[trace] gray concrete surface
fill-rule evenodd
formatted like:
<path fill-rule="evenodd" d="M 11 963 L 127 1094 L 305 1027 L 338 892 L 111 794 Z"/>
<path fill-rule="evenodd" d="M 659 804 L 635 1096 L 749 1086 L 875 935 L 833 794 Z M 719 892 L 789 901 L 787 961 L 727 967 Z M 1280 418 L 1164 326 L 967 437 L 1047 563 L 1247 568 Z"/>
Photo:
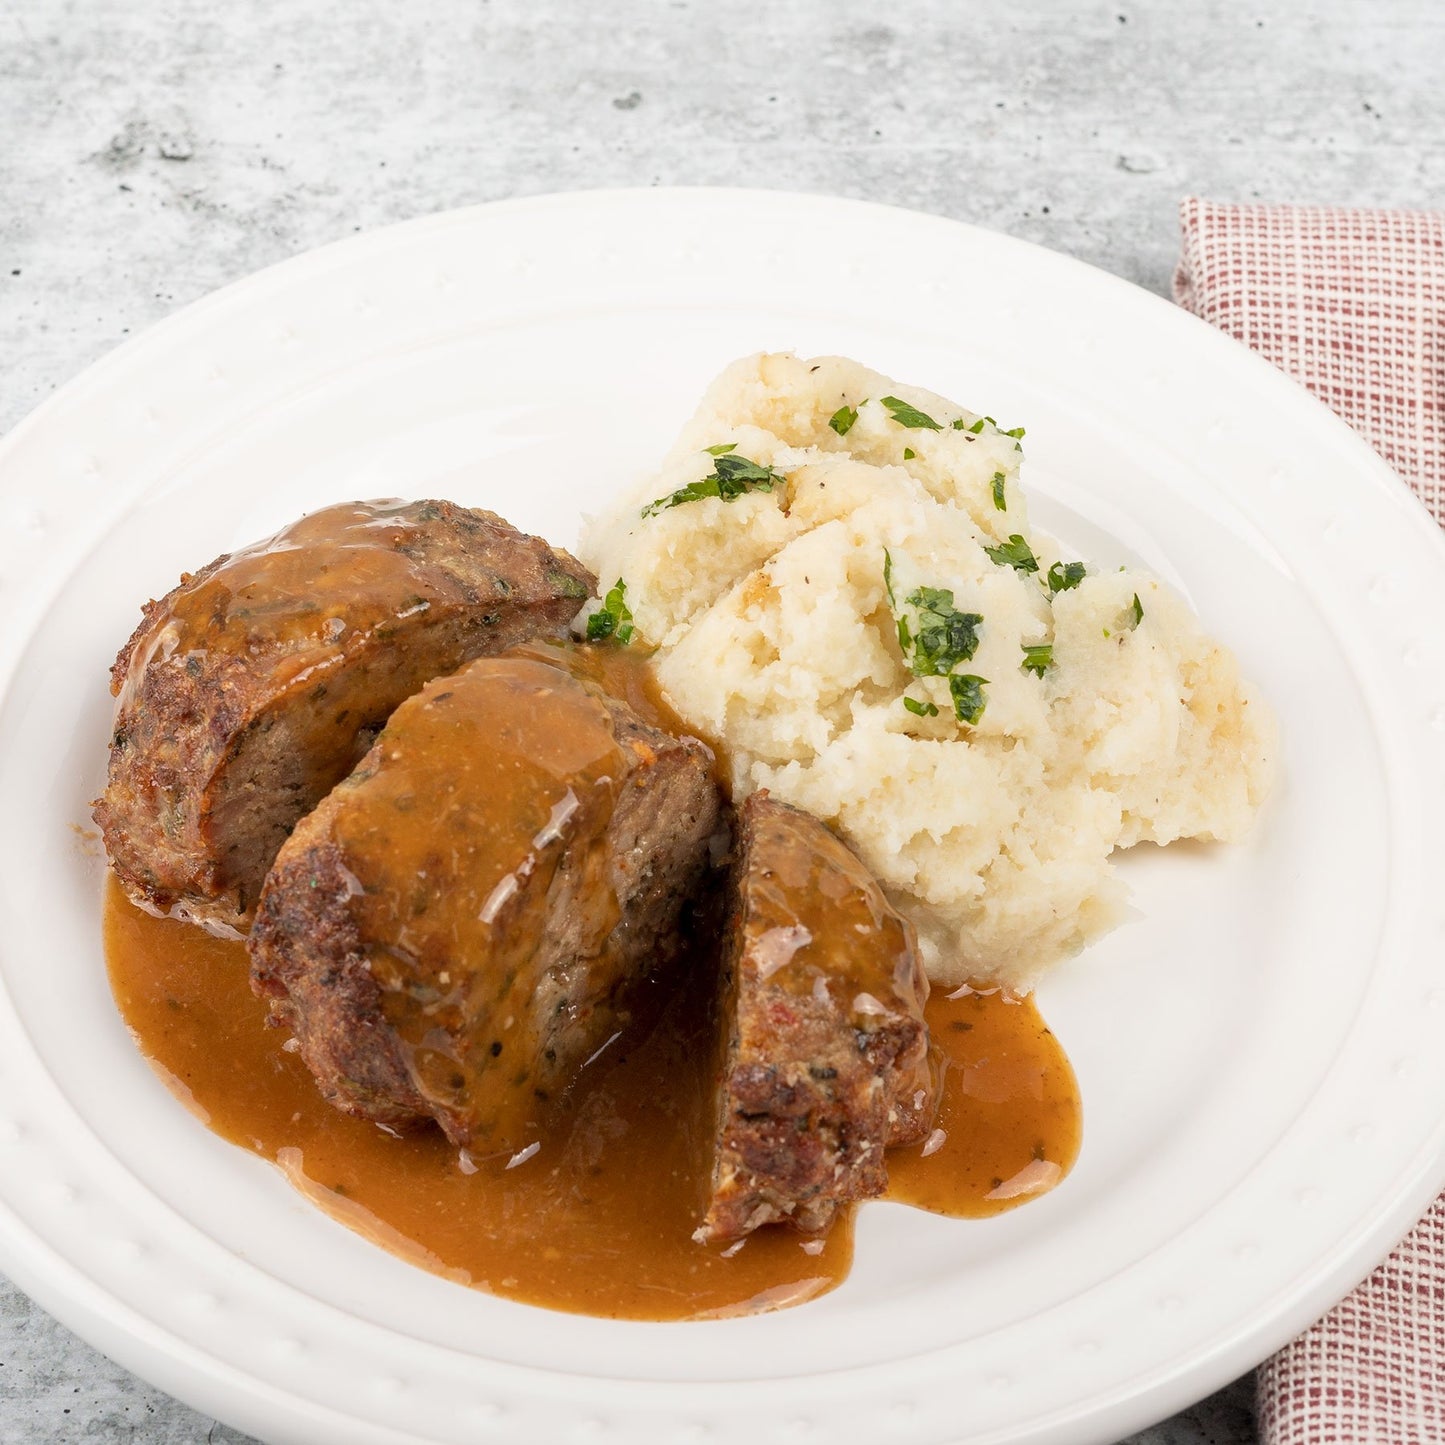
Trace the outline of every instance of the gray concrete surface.
<path fill-rule="evenodd" d="M 1069 252 L 1157 291 L 1166 291 L 1176 255 L 1175 209 L 1180 195 L 1411 206 L 1445 206 L 1445 7 L 1432 0 L 1265 0 L 1255 3 L 895 0 L 886 6 L 854 0 L 432 0 L 270 0 L 230 6 L 199 0 L 5 0 L 0 7 L 0 431 L 118 341 L 212 289 L 282 257 L 367 227 L 471 202 L 578 187 L 669 184 L 748 184 L 860 196 L 970 220 Z M 0 1442 L 244 1442 L 242 1436 L 179 1405 L 93 1352 L 0 1281 Z M 1136 1438 L 1140 1445 L 1245 1445 L 1254 1439 L 1249 1379 Z"/>

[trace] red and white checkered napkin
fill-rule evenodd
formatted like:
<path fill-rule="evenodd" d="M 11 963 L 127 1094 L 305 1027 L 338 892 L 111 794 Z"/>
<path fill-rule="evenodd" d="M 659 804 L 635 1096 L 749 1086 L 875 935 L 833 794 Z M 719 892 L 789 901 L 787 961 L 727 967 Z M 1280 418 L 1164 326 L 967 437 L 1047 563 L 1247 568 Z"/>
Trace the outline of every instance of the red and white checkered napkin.
<path fill-rule="evenodd" d="M 1436 520 L 1445 526 L 1445 213 L 1209 203 L 1190 197 L 1181 206 L 1182 252 L 1174 290 L 1178 302 L 1253 348 L 1304 384 L 1364 436 L 1413 488 Z M 1262 1367 L 1258 1382 L 1258 1418 L 1263 1445 L 1429 1445 L 1445 1441 L 1445 1200 L 1443 1195 L 1388 1260 L 1341 1304 Z"/>

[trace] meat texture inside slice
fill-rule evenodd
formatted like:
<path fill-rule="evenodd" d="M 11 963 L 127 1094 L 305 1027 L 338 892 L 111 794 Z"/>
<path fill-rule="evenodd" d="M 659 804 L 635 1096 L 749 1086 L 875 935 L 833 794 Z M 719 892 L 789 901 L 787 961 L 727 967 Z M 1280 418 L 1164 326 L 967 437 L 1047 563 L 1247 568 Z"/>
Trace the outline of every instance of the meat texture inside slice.
<path fill-rule="evenodd" d="M 736 1240 L 762 1225 L 786 1221 L 807 1232 L 828 1228 L 840 1204 L 880 1194 L 887 1184 L 884 1148 L 920 1139 L 927 1132 L 933 1094 L 923 1009 L 929 991 L 912 927 L 891 905 L 862 863 L 822 822 L 758 792 L 743 805 L 721 992 L 720 1063 L 713 1162 L 705 1216 L 696 1236 L 701 1242 Z"/>
<path fill-rule="evenodd" d="M 393 1126 L 429 1116 L 458 1144 L 481 1156 L 521 1150 L 539 1138 L 553 1106 L 591 1056 L 623 1027 L 633 999 L 678 957 L 681 909 L 702 880 L 721 820 L 711 752 L 695 739 L 675 737 L 643 723 L 632 709 L 563 667 L 523 655 L 479 660 L 402 703 L 361 764 L 293 831 L 267 880 L 249 942 L 253 986 L 294 1034 L 327 1099 L 345 1111 Z"/>
<path fill-rule="evenodd" d="M 253 547 L 221 557 L 145 608 L 143 619 L 111 669 L 117 704 L 107 786 L 94 811 L 113 865 L 132 900 L 152 911 L 176 913 L 223 932 L 246 930 L 267 869 L 295 823 L 354 767 L 394 708 L 432 677 L 532 636 L 562 636 L 594 581 L 577 561 L 489 514 L 438 501 L 410 503 L 352 503 L 319 510 Z"/>

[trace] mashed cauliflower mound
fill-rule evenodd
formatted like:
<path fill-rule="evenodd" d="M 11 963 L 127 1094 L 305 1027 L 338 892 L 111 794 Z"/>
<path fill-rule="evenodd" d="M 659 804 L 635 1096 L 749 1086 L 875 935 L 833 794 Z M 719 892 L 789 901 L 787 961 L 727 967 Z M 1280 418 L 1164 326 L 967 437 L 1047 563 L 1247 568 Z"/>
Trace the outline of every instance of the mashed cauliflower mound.
<path fill-rule="evenodd" d="M 1227 650 L 1209 639 L 1183 600 L 1145 573 L 1085 570 L 1030 525 L 1017 474 L 1023 455 L 1018 437 L 938 396 L 891 381 L 846 359 L 770 354 L 737 361 L 711 387 L 661 469 L 614 513 L 590 524 L 581 551 L 604 588 L 622 578 L 639 638 L 655 646 L 659 681 L 684 720 L 726 747 L 737 797 L 760 786 L 829 822 L 853 846 L 918 926 L 930 977 L 943 985 L 981 977 L 1021 989 L 1120 919 L 1124 890 L 1107 861 L 1113 848 L 1185 838 L 1237 840 L 1246 832 L 1270 782 L 1272 721 Z"/>

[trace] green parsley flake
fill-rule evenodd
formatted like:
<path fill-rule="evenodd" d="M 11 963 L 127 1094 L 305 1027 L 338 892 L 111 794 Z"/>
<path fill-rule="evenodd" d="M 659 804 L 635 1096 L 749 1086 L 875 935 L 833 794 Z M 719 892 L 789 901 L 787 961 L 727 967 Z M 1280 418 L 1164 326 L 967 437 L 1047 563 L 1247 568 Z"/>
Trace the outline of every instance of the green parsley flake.
<path fill-rule="evenodd" d="M 705 451 L 710 455 L 715 457 L 729 454 L 736 450 L 736 443 L 727 443 L 706 448 Z"/>
<path fill-rule="evenodd" d="M 892 555 L 885 549 L 884 579 L 889 603 L 896 617 L 899 645 L 906 663 L 913 675 L 947 677 L 956 716 L 961 722 L 976 723 L 987 705 L 982 689 L 987 680 L 977 676 L 953 673 L 955 667 L 973 658 L 979 644 L 979 628 L 984 620 L 981 614 L 960 612 L 955 606 L 951 589 L 920 586 L 909 593 L 900 606 L 894 591 Z M 904 696 L 906 710 L 918 716 L 936 716 L 938 711 L 936 705 Z"/>
<path fill-rule="evenodd" d="M 1020 667 L 1024 670 L 1030 671 L 1040 678 L 1053 663 L 1053 643 L 1030 644 L 1022 644 L 1023 660 Z"/>
<path fill-rule="evenodd" d="M 1005 491 L 1006 479 L 1005 472 L 997 471 L 993 474 L 992 483 L 992 492 L 993 502 L 996 510 L 1005 511 L 1007 507 Z"/>
<path fill-rule="evenodd" d="M 845 404 L 838 409 L 829 420 L 828 424 L 840 437 L 845 436 L 857 421 L 859 413 L 858 408 L 852 408 Z"/>
<path fill-rule="evenodd" d="M 1062 591 L 1077 588 L 1086 574 L 1085 564 L 1081 562 L 1060 563 L 1056 562 L 1051 565 L 1047 574 L 1048 587 L 1051 594 L 1056 594 Z"/>
<path fill-rule="evenodd" d="M 881 397 L 881 402 L 889 411 L 894 421 L 905 428 L 916 429 L 941 430 L 941 425 L 931 417 L 899 398 L 890 396 Z"/>
<path fill-rule="evenodd" d="M 907 595 L 900 608 L 894 589 L 892 555 L 885 549 L 885 585 L 890 606 L 895 614 L 900 647 L 911 670 L 916 676 L 945 676 L 957 663 L 971 659 L 978 646 L 978 627 L 984 622 L 981 614 L 960 612 L 955 607 L 952 590 L 920 586 Z"/>
<path fill-rule="evenodd" d="M 958 663 L 971 659 L 978 646 L 978 628 L 984 620 L 980 614 L 961 612 L 955 608 L 952 590 L 920 586 L 905 598 L 905 607 L 913 612 L 913 625 L 910 637 L 908 614 L 899 618 L 899 636 L 913 673 L 918 676 L 947 676 Z"/>
<path fill-rule="evenodd" d="M 1143 619 L 1143 609 L 1138 594 L 1134 593 L 1132 601 L 1132 613 L 1134 621 L 1135 629 Z"/>
<path fill-rule="evenodd" d="M 904 460 L 911 460 L 916 458 L 916 452 L 911 448 L 905 447 L 903 455 Z"/>
<path fill-rule="evenodd" d="M 1021 440 L 1026 434 L 1026 429 L 1022 427 L 1006 430 L 1001 433 L 1003 435 L 1016 440 Z"/>
<path fill-rule="evenodd" d="M 603 599 L 600 607 L 587 618 L 586 631 L 586 640 L 590 642 L 601 641 L 613 636 L 620 645 L 627 645 L 634 633 L 633 616 L 625 601 L 626 585 L 620 577 Z"/>
<path fill-rule="evenodd" d="M 986 554 L 998 565 L 1008 565 L 1023 573 L 1033 573 L 1039 571 L 1039 565 L 1029 545 L 1021 534 L 1011 534 L 1007 542 L 998 546 L 984 548 Z"/>
<path fill-rule="evenodd" d="M 983 690 L 989 680 L 972 674 L 955 674 L 948 677 L 949 690 L 953 700 L 955 713 L 959 721 L 976 726 L 984 713 L 987 703 Z"/>
<path fill-rule="evenodd" d="M 655 500 L 642 510 L 641 516 L 646 519 L 672 507 L 703 498 L 716 497 L 728 503 L 751 491 L 769 492 L 777 485 L 785 483 L 786 478 L 769 466 L 760 465 L 743 456 L 733 455 L 730 448 L 726 450 L 709 449 L 716 459 L 713 472 L 706 477 L 676 490 L 669 496 Z"/>

